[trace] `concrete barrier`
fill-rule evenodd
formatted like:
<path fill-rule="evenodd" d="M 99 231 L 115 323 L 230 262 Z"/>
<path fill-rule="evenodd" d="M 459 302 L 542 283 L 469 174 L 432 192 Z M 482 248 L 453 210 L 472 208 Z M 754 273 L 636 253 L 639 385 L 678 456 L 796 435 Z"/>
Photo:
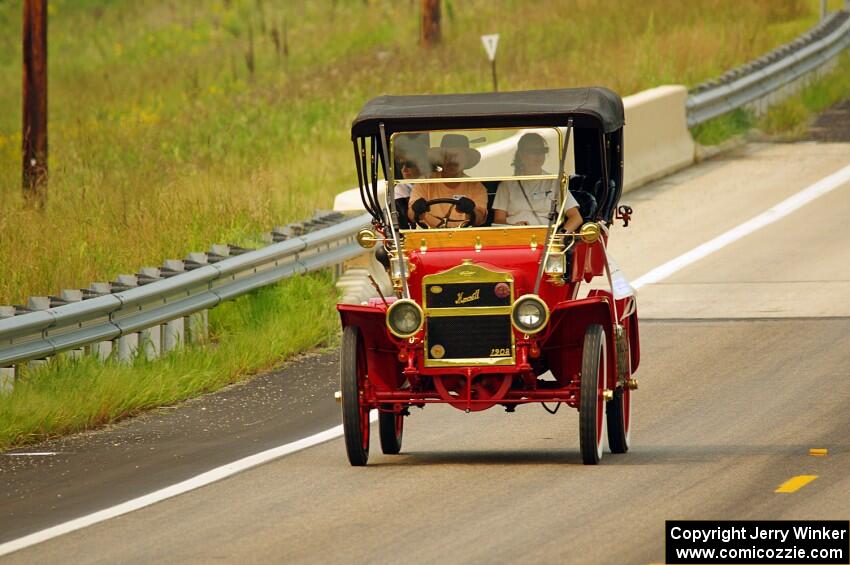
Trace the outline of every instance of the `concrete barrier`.
<path fill-rule="evenodd" d="M 695 155 L 695 144 L 687 126 L 685 105 L 688 90 L 682 85 L 666 85 L 640 92 L 623 98 L 626 124 L 624 131 L 625 160 L 624 167 L 624 192 L 693 164 Z M 506 159 L 512 159 L 520 133 L 512 137 L 481 148 L 482 161 L 475 169 L 481 169 L 481 174 L 486 174 L 490 163 L 504 163 Z M 338 194 L 333 205 L 335 211 L 364 211 L 358 189 L 354 188 Z M 380 198 L 383 203 L 385 183 L 380 180 L 379 187 Z M 567 163 L 567 170 L 572 171 L 574 166 L 570 158 Z"/>
<path fill-rule="evenodd" d="M 693 139 L 687 127 L 685 104 L 687 97 L 687 88 L 679 85 L 667 85 L 640 92 L 623 99 L 625 109 L 624 148 L 625 161 L 624 166 L 624 191 L 630 190 L 690 165 L 694 162 L 695 146 Z"/>

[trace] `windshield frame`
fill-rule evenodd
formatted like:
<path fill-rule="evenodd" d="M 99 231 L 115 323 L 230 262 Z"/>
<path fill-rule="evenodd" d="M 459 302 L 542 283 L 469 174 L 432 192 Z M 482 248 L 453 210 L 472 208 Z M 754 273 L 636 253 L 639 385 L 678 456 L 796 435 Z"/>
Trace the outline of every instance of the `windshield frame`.
<path fill-rule="evenodd" d="M 557 136 L 557 162 L 562 160 L 564 128 L 556 126 L 546 126 L 536 127 L 526 126 L 522 127 L 500 127 L 478 128 L 442 129 L 408 130 L 393 132 L 389 139 L 389 164 L 394 167 L 396 162 L 396 137 L 414 134 L 451 133 L 462 132 L 467 135 L 474 132 L 497 131 L 506 131 L 515 133 L 502 139 L 474 148 L 479 150 L 497 143 L 503 143 L 513 138 L 516 144 L 523 134 L 543 130 L 553 130 Z M 426 177 L 415 179 L 402 179 L 393 178 L 393 182 L 388 182 L 388 191 L 394 189 L 395 184 L 401 183 L 413 185 L 418 184 L 458 183 L 489 182 L 513 180 L 556 180 L 560 177 L 557 172 L 543 175 L 518 175 L 443 177 Z"/>

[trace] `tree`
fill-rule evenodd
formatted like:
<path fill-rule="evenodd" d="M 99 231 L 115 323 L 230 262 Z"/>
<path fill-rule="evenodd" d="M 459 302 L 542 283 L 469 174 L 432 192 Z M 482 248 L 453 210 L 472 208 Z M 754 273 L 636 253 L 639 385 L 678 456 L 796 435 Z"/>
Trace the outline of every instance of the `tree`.
<path fill-rule="evenodd" d="M 25 0 L 23 18 L 23 91 L 22 158 L 22 177 L 24 198 L 29 205 L 38 208 L 45 207 L 47 195 L 47 0 Z"/>
<path fill-rule="evenodd" d="M 439 43 L 441 39 L 441 19 L 440 0 L 421 0 L 421 15 L 420 38 L 420 44 L 425 47 L 431 47 Z"/>

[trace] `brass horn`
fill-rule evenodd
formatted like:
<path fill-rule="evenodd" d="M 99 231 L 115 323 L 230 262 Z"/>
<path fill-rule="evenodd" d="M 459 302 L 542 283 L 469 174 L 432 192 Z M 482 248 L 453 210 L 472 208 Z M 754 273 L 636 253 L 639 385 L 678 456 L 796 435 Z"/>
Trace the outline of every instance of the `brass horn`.
<path fill-rule="evenodd" d="M 374 247 L 378 243 L 379 239 L 376 234 L 372 229 L 368 228 L 362 228 L 358 233 L 356 237 L 357 243 L 362 247 L 366 249 L 370 249 Z"/>
<path fill-rule="evenodd" d="M 598 224 L 594 222 L 588 222 L 581 226 L 579 233 L 579 236 L 583 242 L 590 244 L 594 243 L 600 238 L 600 228 Z"/>

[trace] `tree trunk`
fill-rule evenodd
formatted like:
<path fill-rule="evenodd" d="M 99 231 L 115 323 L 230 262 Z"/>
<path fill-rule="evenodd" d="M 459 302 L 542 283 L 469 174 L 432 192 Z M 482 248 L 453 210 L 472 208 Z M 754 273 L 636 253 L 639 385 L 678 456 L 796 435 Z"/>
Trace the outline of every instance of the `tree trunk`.
<path fill-rule="evenodd" d="M 29 205 L 38 208 L 45 207 L 47 196 L 47 9 L 47 0 L 25 0 L 23 19 L 23 79 L 22 174 L 24 198 Z"/>
<path fill-rule="evenodd" d="M 421 15 L 420 38 L 420 44 L 425 47 L 431 47 L 439 43 L 441 39 L 441 21 L 440 0 L 421 0 Z"/>

